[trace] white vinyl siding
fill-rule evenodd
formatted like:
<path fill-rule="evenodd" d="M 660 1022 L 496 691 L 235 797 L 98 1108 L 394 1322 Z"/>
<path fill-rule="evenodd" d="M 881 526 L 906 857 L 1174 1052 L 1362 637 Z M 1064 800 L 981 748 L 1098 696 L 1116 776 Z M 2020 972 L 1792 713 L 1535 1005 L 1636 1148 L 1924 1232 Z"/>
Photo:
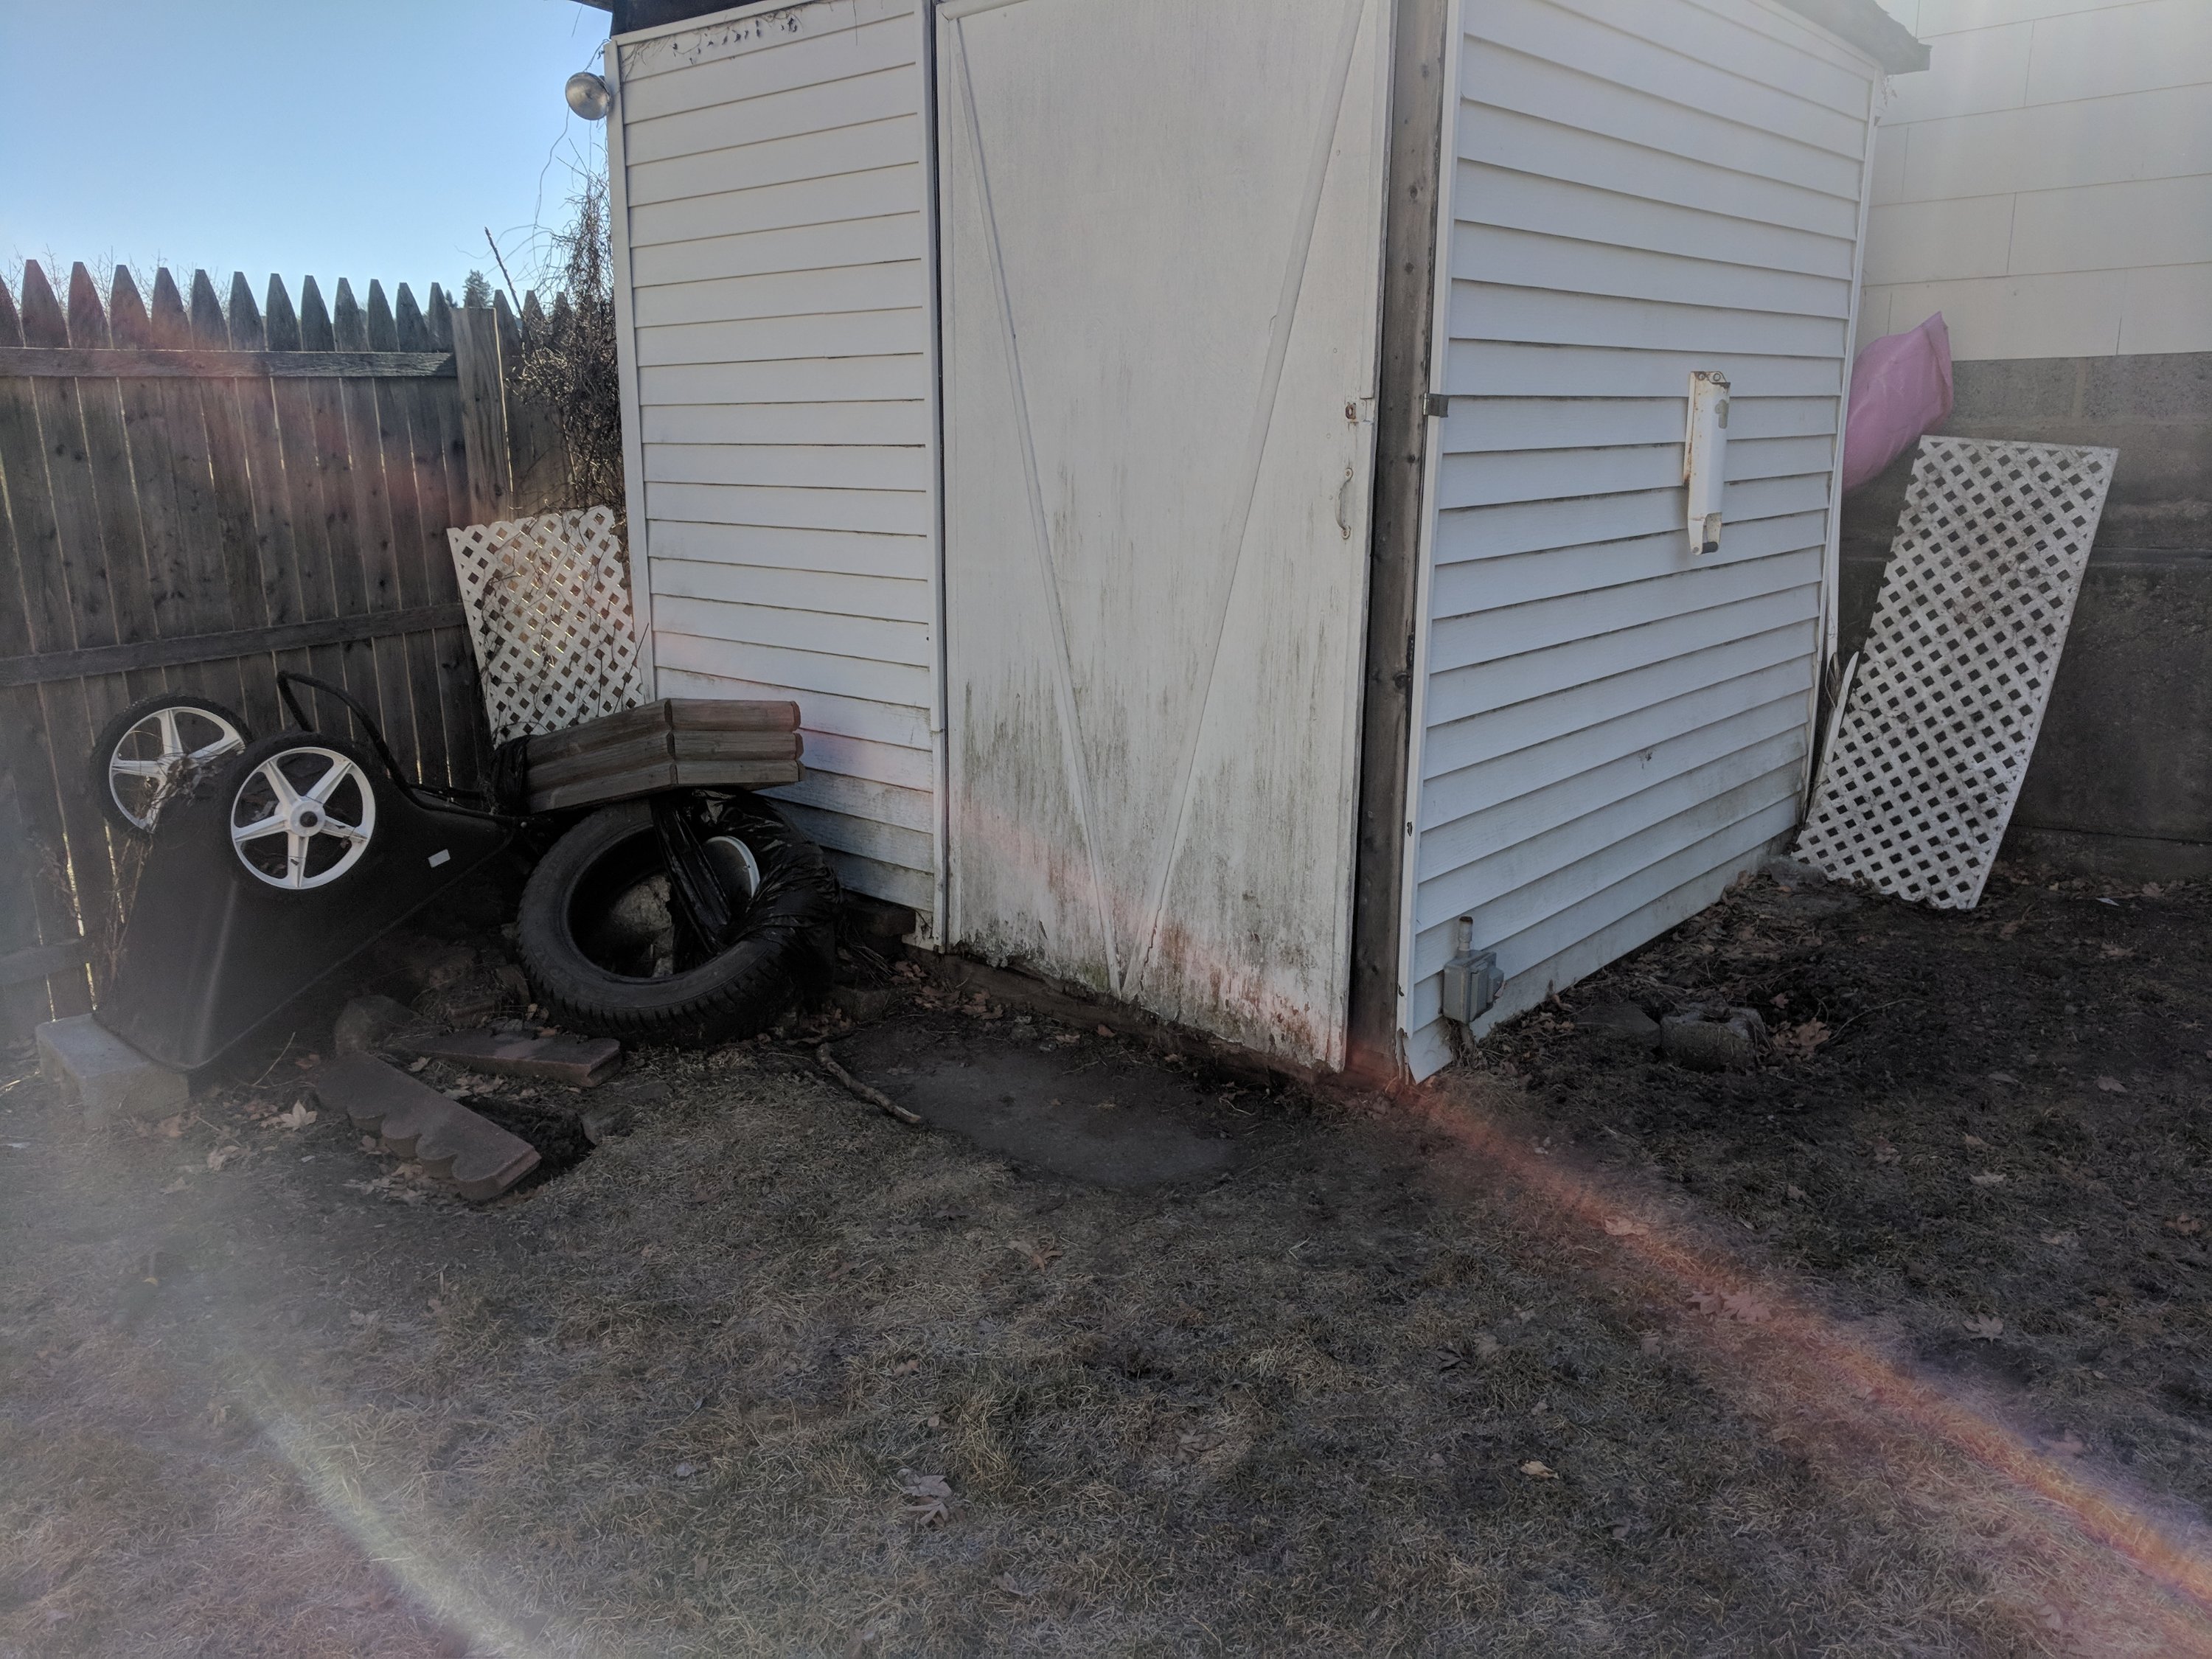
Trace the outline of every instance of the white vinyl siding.
<path fill-rule="evenodd" d="M 620 39 L 618 110 L 631 387 L 635 465 L 660 695 L 790 699 L 801 708 L 806 781 L 775 793 L 854 890 L 915 908 L 923 939 L 933 939 L 937 850 L 935 495 L 921 20 L 915 0 L 817 0 L 777 12 L 732 13 Z"/>
<path fill-rule="evenodd" d="M 2199 0 L 1882 0 L 1887 9 L 1929 42 L 1931 69 L 1899 82 L 1899 97 L 1881 121 L 1859 337 L 1903 331 L 1942 311 L 1960 359 L 2004 359 L 2212 350 L 2212 5 Z"/>
<path fill-rule="evenodd" d="M 1433 507 L 1415 763 L 1407 1031 L 1414 1075 L 1433 1073 L 1451 1054 L 1438 994 L 1456 917 L 1472 917 L 1475 949 L 1497 951 L 1507 988 L 1481 1030 L 1638 945 L 1708 902 L 1794 827 L 1805 764 L 1841 392 L 1844 383 L 1875 70 L 1824 35 L 1760 0 L 1463 0 L 1436 382 L 1450 399 L 1434 430 Z M 1688 554 L 1681 477 L 1686 385 L 1694 369 L 1722 369 L 1733 382 L 1723 546 L 1701 560 Z"/>

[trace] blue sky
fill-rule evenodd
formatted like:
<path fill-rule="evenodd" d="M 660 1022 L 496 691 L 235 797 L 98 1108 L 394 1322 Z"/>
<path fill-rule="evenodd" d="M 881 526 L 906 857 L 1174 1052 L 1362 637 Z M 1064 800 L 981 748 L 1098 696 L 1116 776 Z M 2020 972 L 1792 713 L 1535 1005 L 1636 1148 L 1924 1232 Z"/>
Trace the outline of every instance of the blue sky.
<path fill-rule="evenodd" d="M 9 108 L 0 130 L 0 265 L 12 278 L 25 257 L 91 264 L 209 268 L 223 290 L 232 270 L 245 270 L 258 295 L 272 270 L 283 272 L 296 299 L 300 276 L 314 274 L 327 296 L 338 276 L 410 283 L 419 298 L 434 280 L 455 289 L 472 267 L 493 271 L 483 228 L 496 233 L 518 283 L 528 285 L 530 226 L 560 223 L 574 166 L 604 154 L 604 128 L 570 117 L 561 90 L 570 72 L 595 65 L 608 14 L 560 0 L 0 0 L 0 64 L 7 65 Z"/>

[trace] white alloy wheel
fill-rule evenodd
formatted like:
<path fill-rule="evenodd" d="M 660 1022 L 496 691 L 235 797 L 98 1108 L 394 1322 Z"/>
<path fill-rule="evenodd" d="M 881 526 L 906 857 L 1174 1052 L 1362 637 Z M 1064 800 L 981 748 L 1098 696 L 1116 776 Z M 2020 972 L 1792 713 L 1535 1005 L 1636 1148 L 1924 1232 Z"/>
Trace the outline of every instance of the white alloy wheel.
<path fill-rule="evenodd" d="M 358 863 L 371 845 L 376 815 L 375 790 L 360 765 L 342 752 L 304 744 L 274 755 L 247 775 L 233 800 L 230 835 L 235 850 L 245 868 L 266 884 L 295 891 L 319 888 L 343 877 Z"/>
<path fill-rule="evenodd" d="M 750 848 L 738 836 L 725 834 L 710 836 L 702 845 L 726 891 L 741 905 L 750 902 L 758 890 L 762 878 L 758 860 Z"/>
<path fill-rule="evenodd" d="M 107 769 L 109 793 L 118 810 L 131 824 L 140 830 L 150 830 L 161 805 L 193 769 L 239 752 L 245 747 L 246 737 L 228 718 L 216 711 L 185 703 L 153 710 L 131 725 L 109 752 Z"/>

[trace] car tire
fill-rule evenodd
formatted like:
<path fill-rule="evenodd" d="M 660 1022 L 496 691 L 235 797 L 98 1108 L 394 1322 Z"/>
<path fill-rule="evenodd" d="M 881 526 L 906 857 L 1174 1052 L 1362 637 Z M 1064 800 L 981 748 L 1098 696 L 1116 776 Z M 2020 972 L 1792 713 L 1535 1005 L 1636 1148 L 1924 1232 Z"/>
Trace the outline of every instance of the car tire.
<path fill-rule="evenodd" d="M 94 743 L 88 762 L 90 793 L 111 823 L 127 835 L 143 836 L 150 834 L 161 805 L 171 793 L 186 786 L 190 779 L 180 771 L 173 780 L 144 780 L 144 788 L 125 781 L 131 775 L 118 771 L 118 763 L 150 761 L 149 756 L 125 753 L 126 745 L 143 751 L 149 738 L 167 748 L 162 738 L 175 735 L 186 752 L 204 751 L 203 767 L 227 761 L 253 742 L 252 733 L 240 716 L 226 706 L 195 694 L 169 692 L 146 697 L 125 708 L 105 725 Z M 128 803 L 118 795 L 120 789 L 131 795 Z M 166 721 L 158 719 L 166 714 L 176 717 Z"/>
<path fill-rule="evenodd" d="M 799 998 L 818 994 L 834 971 L 838 884 L 818 848 L 761 800 L 740 792 L 697 791 L 686 802 L 717 836 L 735 836 L 748 852 L 759 878 L 727 946 L 702 962 L 663 971 L 652 931 L 654 902 L 666 916 L 665 870 L 650 805 L 640 799 L 601 808 L 570 829 L 545 854 L 525 886 L 519 920 L 518 950 L 541 1003 L 557 1024 L 589 1034 L 691 1046 L 742 1040 L 767 1028 Z M 656 876 L 661 885 L 658 902 L 649 896 Z"/>

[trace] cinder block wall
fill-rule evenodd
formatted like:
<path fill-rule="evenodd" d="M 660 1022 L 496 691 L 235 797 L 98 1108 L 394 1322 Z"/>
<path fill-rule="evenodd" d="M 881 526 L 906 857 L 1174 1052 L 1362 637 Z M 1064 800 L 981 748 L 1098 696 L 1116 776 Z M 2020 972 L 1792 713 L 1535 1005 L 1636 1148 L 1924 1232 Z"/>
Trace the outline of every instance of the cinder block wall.
<path fill-rule="evenodd" d="M 2212 878 L 2212 351 L 2174 354 L 1960 362 L 1955 366 L 1956 409 L 1940 431 L 1951 434 L 2113 447 L 2120 452 L 2114 482 L 2008 846 L 2069 868 L 2151 880 Z M 1911 474 L 1912 451 L 1885 473 L 1845 498 L 1842 527 L 1840 646 L 1846 656 L 1863 642 Z"/>

